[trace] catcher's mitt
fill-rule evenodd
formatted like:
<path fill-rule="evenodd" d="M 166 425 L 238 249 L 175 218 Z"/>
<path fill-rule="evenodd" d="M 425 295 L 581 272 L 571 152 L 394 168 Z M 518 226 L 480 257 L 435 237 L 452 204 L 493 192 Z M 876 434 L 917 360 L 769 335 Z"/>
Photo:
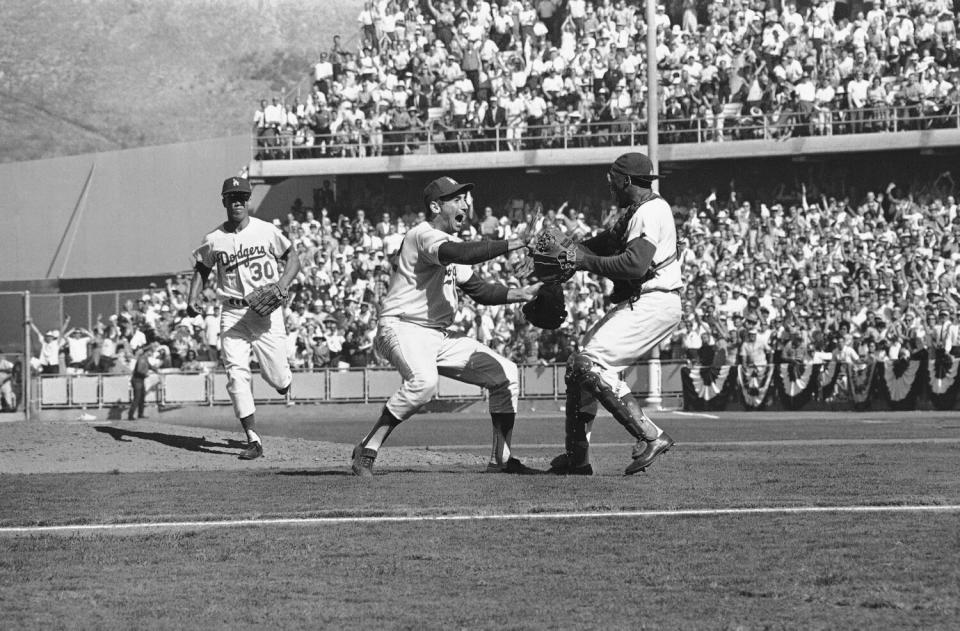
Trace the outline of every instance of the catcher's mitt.
<path fill-rule="evenodd" d="M 535 299 L 523 305 L 522 311 L 528 322 L 539 328 L 546 329 L 558 329 L 565 320 L 568 314 L 565 308 L 565 301 L 562 286 L 558 284 L 544 284 Z"/>
<path fill-rule="evenodd" d="M 547 226 L 529 242 L 532 249 L 533 269 L 532 276 L 546 284 L 556 284 L 564 282 L 573 276 L 578 268 L 578 264 L 583 258 L 580 247 L 577 243 L 554 226 Z"/>
<path fill-rule="evenodd" d="M 251 310 L 262 316 L 267 316 L 275 310 L 283 305 L 287 297 L 287 291 L 283 289 L 275 283 L 272 283 L 256 288 L 245 296 L 245 301 Z"/>

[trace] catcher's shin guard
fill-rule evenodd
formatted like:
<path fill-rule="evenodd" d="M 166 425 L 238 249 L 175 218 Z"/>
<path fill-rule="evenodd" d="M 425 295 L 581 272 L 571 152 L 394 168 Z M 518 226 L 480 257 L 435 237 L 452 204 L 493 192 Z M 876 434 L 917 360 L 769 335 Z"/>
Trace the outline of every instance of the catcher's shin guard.
<path fill-rule="evenodd" d="M 594 364 L 590 358 L 580 353 L 572 355 L 568 362 L 567 371 L 567 390 L 570 391 L 570 381 L 578 383 L 584 390 L 594 396 L 599 403 L 637 440 L 654 439 L 655 435 L 646 437 L 642 424 L 645 418 L 641 409 L 633 397 L 628 395 L 621 398 L 616 395 L 610 385 L 606 383 L 598 373 L 593 370 Z"/>
<path fill-rule="evenodd" d="M 592 467 L 590 461 L 588 425 L 594 420 L 595 415 L 582 410 L 582 390 L 580 384 L 575 381 L 571 380 L 568 372 L 566 379 L 565 445 L 565 452 L 552 460 L 550 464 L 550 471 L 559 474 L 583 474 L 588 475 L 592 473 Z"/>

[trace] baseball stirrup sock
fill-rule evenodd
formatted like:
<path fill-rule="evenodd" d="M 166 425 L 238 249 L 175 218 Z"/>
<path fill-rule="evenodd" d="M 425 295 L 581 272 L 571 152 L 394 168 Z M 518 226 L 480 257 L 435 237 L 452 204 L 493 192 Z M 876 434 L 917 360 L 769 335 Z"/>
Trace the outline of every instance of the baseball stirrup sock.
<path fill-rule="evenodd" d="M 491 417 L 493 426 L 493 441 L 491 457 L 491 461 L 501 465 L 506 463 L 509 459 L 511 455 L 511 447 L 512 433 L 515 421 L 515 413 L 491 413 Z"/>
<path fill-rule="evenodd" d="M 378 451 L 387 438 L 396 426 L 402 421 L 391 414 L 385 406 L 380 417 L 373 428 L 361 443 L 361 447 L 367 448 Z"/>
<path fill-rule="evenodd" d="M 249 416 L 239 419 L 242 427 L 244 429 L 248 442 L 261 442 L 260 438 L 254 429 L 255 417 L 252 413 Z"/>

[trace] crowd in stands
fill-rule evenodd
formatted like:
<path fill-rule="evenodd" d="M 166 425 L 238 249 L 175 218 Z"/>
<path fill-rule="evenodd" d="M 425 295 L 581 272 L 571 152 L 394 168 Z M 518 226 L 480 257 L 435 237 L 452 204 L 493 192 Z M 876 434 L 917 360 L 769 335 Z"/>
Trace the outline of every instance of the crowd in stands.
<path fill-rule="evenodd" d="M 314 67 L 310 92 L 302 99 L 263 101 L 255 117 L 255 134 L 287 136 L 311 156 L 366 156 L 417 151 L 426 138 L 444 139 L 452 151 L 515 150 L 555 146 L 563 136 L 591 144 L 617 144 L 646 125 L 646 20 L 637 3 L 618 0 L 378 0 L 363 5 L 357 50 L 347 50 L 338 37 Z M 887 186 L 853 199 L 810 182 L 766 199 L 742 199 L 735 186 L 677 204 L 686 290 L 683 323 L 661 349 L 661 357 L 699 364 L 763 364 L 775 361 L 858 361 L 925 356 L 933 350 L 960 355 L 960 226 L 953 175 L 946 171 L 930 182 Z M 657 67 L 662 77 L 658 97 L 667 140 L 686 140 L 695 128 L 705 139 L 839 133 L 957 125 L 960 54 L 957 12 L 948 0 L 886 0 L 863 4 L 864 12 L 843 16 L 843 4 L 828 0 L 789 2 L 687 0 L 657 7 Z M 388 284 L 392 258 L 406 229 L 424 219 L 416 211 L 367 217 L 364 211 L 297 205 L 280 224 L 295 245 L 303 266 L 287 314 L 290 360 L 296 369 L 385 365 L 372 349 L 380 300 Z M 182 274 L 126 303 L 119 313 L 99 316 L 91 329 L 76 327 L 36 332 L 41 354 L 32 361 L 37 372 L 129 372 L 136 353 L 145 350 L 158 370 L 208 370 L 218 366 L 218 314 L 214 295 L 207 291 L 204 316 L 186 317 L 187 277 Z M 609 282 L 581 272 L 565 285 L 568 319 L 557 332 L 529 327 L 516 305 L 481 307 L 465 299 L 454 326 L 518 362 L 564 362 L 605 303 Z M 520 207 L 484 208 L 462 238 L 476 239 L 531 235 L 546 220 L 579 237 L 593 235 L 609 219 L 600 208 L 578 207 L 547 199 Z M 520 253 L 478 266 L 485 277 L 516 282 Z"/>
<path fill-rule="evenodd" d="M 376 0 L 364 3 L 356 45 L 348 50 L 337 37 L 313 68 L 311 89 L 301 98 L 262 100 L 254 118 L 254 132 L 265 146 L 259 157 L 357 157 L 418 152 L 428 143 L 433 151 L 455 152 L 633 144 L 647 137 L 646 18 L 642 3 L 620 0 Z M 656 6 L 656 59 L 661 142 L 767 138 L 960 126 L 960 42 L 957 37 L 958 15 L 951 0 L 880 0 L 856 4 L 864 8 L 851 16 L 848 4 L 827 0 L 768 2 L 761 0 L 682 0 Z"/>
<path fill-rule="evenodd" d="M 935 349 L 960 356 L 960 218 L 956 198 L 959 187 L 948 170 L 927 181 L 901 187 L 894 183 L 856 199 L 834 195 L 810 182 L 761 200 L 741 198 L 734 181 L 723 191 L 675 203 L 681 244 L 680 257 L 686 284 L 682 325 L 660 348 L 660 357 L 700 365 L 738 364 L 759 365 L 782 361 L 862 361 L 927 357 Z M 343 216 L 297 204 L 280 224 L 293 243 L 303 265 L 286 312 L 290 361 L 296 369 L 339 368 L 386 365 L 372 350 L 379 304 L 388 284 L 392 261 L 406 229 L 425 219 L 422 212 L 368 217 L 362 209 Z M 205 295 L 205 314 L 191 319 L 186 313 L 187 276 L 180 275 L 148 291 L 105 320 L 98 317 L 93 330 L 68 327 L 37 334 L 41 341 L 38 371 L 96 372 L 128 371 L 137 352 L 146 348 L 157 370 L 208 370 L 217 366 L 218 307 L 211 289 Z M 520 363 L 563 363 L 606 304 L 610 281 L 580 271 L 565 286 L 568 319 L 558 331 L 539 330 L 525 322 L 518 305 L 480 306 L 465 299 L 454 323 L 455 331 L 475 337 Z M 477 239 L 531 235 L 548 222 L 581 239 L 596 233 L 611 218 L 598 209 L 534 202 L 498 210 L 485 206 L 459 237 Z M 523 251 L 477 266 L 482 277 L 517 284 Z"/>

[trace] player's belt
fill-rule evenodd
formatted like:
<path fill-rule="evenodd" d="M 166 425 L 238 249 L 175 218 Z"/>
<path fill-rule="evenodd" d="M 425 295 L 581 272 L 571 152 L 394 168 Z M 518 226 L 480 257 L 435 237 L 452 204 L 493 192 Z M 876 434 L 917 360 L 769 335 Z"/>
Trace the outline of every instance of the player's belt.
<path fill-rule="evenodd" d="M 681 288 L 670 289 L 660 288 L 651 288 L 649 289 L 641 289 L 641 291 L 636 294 L 637 296 L 649 293 L 657 292 L 681 294 Z"/>
<path fill-rule="evenodd" d="M 223 300 L 223 304 L 230 307 L 240 308 L 249 306 L 245 299 L 231 298 Z"/>
<path fill-rule="evenodd" d="M 681 288 L 670 289 L 660 288 L 641 288 L 641 290 L 633 294 L 624 301 L 629 301 L 631 310 L 633 308 L 633 304 L 643 295 L 654 293 L 673 293 L 679 295 L 683 294 Z"/>

